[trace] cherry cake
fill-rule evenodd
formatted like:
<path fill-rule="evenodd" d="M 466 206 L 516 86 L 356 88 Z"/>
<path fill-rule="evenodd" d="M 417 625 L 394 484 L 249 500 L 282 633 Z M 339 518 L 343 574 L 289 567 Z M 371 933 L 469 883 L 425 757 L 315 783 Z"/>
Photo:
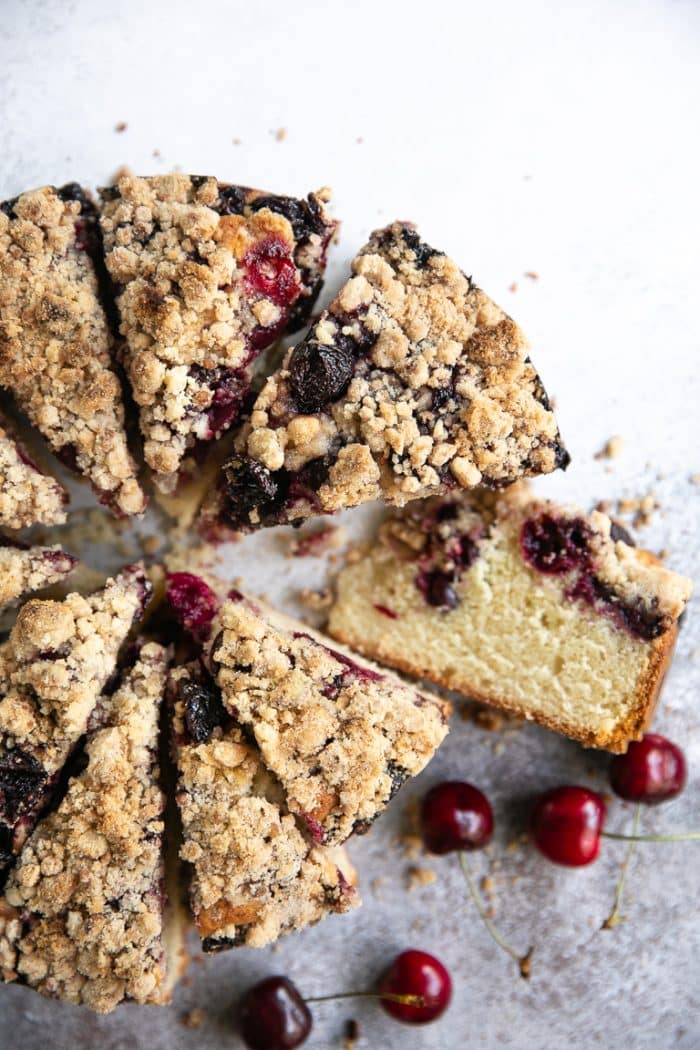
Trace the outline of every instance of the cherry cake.
<path fill-rule="evenodd" d="M 44 187 L 0 204 L 0 385 L 11 392 L 17 405 L 48 442 L 53 452 L 70 468 L 89 480 L 101 501 L 119 516 L 139 514 L 145 509 L 145 497 L 138 483 L 136 466 L 127 447 L 121 386 L 112 364 L 113 339 L 101 299 L 98 278 L 101 265 L 97 211 L 79 185 L 73 183 L 60 188 Z"/>
<path fill-rule="evenodd" d="M 181 967 L 182 942 L 174 954 L 175 940 L 166 931 L 168 919 L 163 890 L 164 797 L 160 786 L 157 751 L 160 706 L 165 687 L 168 651 L 156 643 L 145 643 L 133 655 L 133 664 L 123 669 L 117 689 L 104 692 L 62 797 L 41 821 L 25 843 L 0 900 L 0 965 L 4 978 L 26 984 L 46 996 L 108 1012 L 121 1002 L 162 1003 L 167 1001 Z"/>
<path fill-rule="evenodd" d="M 388 664 L 539 723 L 593 747 L 624 753 L 630 741 L 639 739 L 651 718 L 676 639 L 679 619 L 691 594 L 691 581 L 663 567 L 653 554 L 636 548 L 628 532 L 599 511 L 586 516 L 577 509 L 539 500 L 522 484 L 500 493 L 484 492 L 432 499 L 391 515 L 381 527 L 378 540 L 365 557 L 341 571 L 328 629 L 335 638 Z"/>
<path fill-rule="evenodd" d="M 326 214 L 327 190 L 309 194 L 305 200 L 217 182 L 214 178 L 175 174 L 143 178 L 124 174 L 113 187 L 102 190 L 101 222 L 107 265 L 117 303 L 124 342 L 124 364 L 139 412 L 145 457 L 158 490 L 170 495 L 182 479 L 197 469 L 207 445 L 234 425 L 248 400 L 255 358 L 285 333 L 304 325 L 322 286 L 327 249 L 338 224 Z"/>
<path fill-rule="evenodd" d="M 231 532 L 290 522 L 379 499 L 398 506 L 420 497 L 480 486 L 499 487 L 524 476 L 546 473 L 569 463 L 547 396 L 529 357 L 524 333 L 446 255 L 427 246 L 409 223 L 396 223 L 374 233 L 352 264 L 352 275 L 304 340 L 288 352 L 280 368 L 269 377 L 240 436 L 235 454 L 224 464 L 218 486 L 203 507 L 199 528 L 211 538 L 223 538 Z"/>

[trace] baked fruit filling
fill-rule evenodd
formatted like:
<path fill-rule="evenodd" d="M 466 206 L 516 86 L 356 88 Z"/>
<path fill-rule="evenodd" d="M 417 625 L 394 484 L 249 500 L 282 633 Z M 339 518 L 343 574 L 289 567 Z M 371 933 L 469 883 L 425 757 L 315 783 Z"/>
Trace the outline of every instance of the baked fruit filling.
<path fill-rule="evenodd" d="M 341 571 L 328 631 L 341 641 L 388 664 L 555 729 L 588 745 L 622 752 L 649 724 L 676 638 L 679 619 L 690 595 L 691 581 L 664 568 L 655 556 L 631 545 L 630 536 L 602 513 L 585 514 L 538 499 L 523 484 L 499 493 L 474 493 L 416 504 L 388 518 L 368 556 Z"/>
<path fill-rule="evenodd" d="M 18 407 L 46 439 L 55 455 L 74 471 L 89 480 L 101 502 L 117 516 L 140 514 L 145 508 L 145 498 L 137 479 L 137 469 L 127 447 L 121 386 L 112 364 L 113 340 L 98 289 L 99 239 L 96 210 L 80 186 L 72 183 L 61 188 L 44 187 L 0 204 L 0 385 L 11 392 Z"/>
<path fill-rule="evenodd" d="M 160 703 L 164 692 L 168 659 L 167 650 L 153 642 L 142 645 L 114 692 L 103 695 L 81 755 L 79 770 L 71 777 L 56 808 L 43 818 L 25 843 L 0 900 L 0 965 L 5 979 L 27 984 L 46 996 L 108 1012 L 121 1002 L 156 1003 L 167 1001 L 167 965 L 164 948 L 163 795 L 160 787 L 157 752 Z"/>
<path fill-rule="evenodd" d="M 329 194 L 323 190 L 302 200 L 220 183 L 214 178 L 180 175 L 141 178 L 125 174 L 113 187 L 102 190 L 102 228 L 108 269 L 113 286 L 125 342 L 123 360 L 139 412 L 146 461 L 159 491 L 172 494 L 179 480 L 193 472 L 206 446 L 235 424 L 247 403 L 255 358 L 285 332 L 297 330 L 307 320 L 322 285 L 328 246 L 337 226 L 323 208 Z"/>
<path fill-rule="evenodd" d="M 51 525 L 66 522 L 65 506 L 68 501 L 68 494 L 59 483 L 42 472 L 15 436 L 9 423 L 0 414 L 0 527 L 18 529 L 37 524 Z"/>
<path fill-rule="evenodd" d="M 90 717 L 109 678 L 116 672 L 120 652 L 131 628 L 142 613 L 151 589 L 141 566 L 135 564 L 107 582 L 103 589 L 88 597 L 73 593 L 62 601 L 30 599 L 19 611 L 8 641 L 0 647 L 0 884 L 31 831 L 45 805 L 49 802 L 64 765 L 86 731 Z"/>
<path fill-rule="evenodd" d="M 525 476 L 549 472 L 569 463 L 545 391 L 531 362 L 523 333 L 448 257 L 424 244 L 409 224 L 397 223 L 374 233 L 352 264 L 353 275 L 302 342 L 288 352 L 280 369 L 269 377 L 238 440 L 236 454 L 224 464 L 216 493 L 205 504 L 199 524 L 203 532 L 213 538 L 266 525 L 286 523 L 379 499 L 399 505 L 420 497 L 480 486 L 499 487 Z"/>

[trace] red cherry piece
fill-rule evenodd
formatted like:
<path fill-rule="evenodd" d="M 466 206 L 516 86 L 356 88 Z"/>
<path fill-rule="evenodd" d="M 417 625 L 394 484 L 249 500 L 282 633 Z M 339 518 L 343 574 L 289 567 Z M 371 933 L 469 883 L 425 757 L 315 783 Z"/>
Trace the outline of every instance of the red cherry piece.
<path fill-rule="evenodd" d="M 435 854 L 444 854 L 452 851 L 477 849 L 483 847 L 490 841 L 493 830 L 493 815 L 489 801 L 479 789 L 466 782 L 448 781 L 433 787 L 423 799 L 421 810 L 421 829 L 423 841 L 427 850 Z"/>
<path fill-rule="evenodd" d="M 245 258 L 246 275 L 248 283 L 252 290 L 266 297 L 279 306 L 289 306 L 299 297 L 300 289 L 296 266 L 285 243 L 277 238 L 270 238 L 252 247 Z"/>
<path fill-rule="evenodd" d="M 268 978 L 251 987 L 244 995 L 239 1005 L 238 1022 L 244 1042 L 252 1050 L 292 1050 L 305 1042 L 312 1028 L 312 1019 L 310 1011 L 294 984 L 288 978 L 278 976 Z"/>
<path fill-rule="evenodd" d="M 392 1017 L 410 1024 L 422 1024 L 435 1020 L 446 1010 L 450 1003 L 452 992 L 452 982 L 448 971 L 438 959 L 423 951 L 411 949 L 403 952 L 396 957 L 381 981 L 379 991 L 395 995 L 412 995 L 421 996 L 424 1001 L 424 1006 L 414 1006 L 385 999 L 380 999 L 382 1006 Z"/>
<path fill-rule="evenodd" d="M 213 590 L 198 576 L 185 572 L 167 573 L 167 599 L 179 623 L 198 641 L 205 641 L 209 633 L 211 623 L 219 608 L 219 600 Z"/>
<path fill-rule="evenodd" d="M 679 747 L 660 734 L 645 734 L 642 740 L 630 744 L 625 754 L 615 756 L 611 763 L 609 773 L 610 784 L 615 794 L 624 799 L 647 804 L 655 804 L 675 798 L 682 792 L 686 781 L 686 763 L 683 753 Z"/>
<path fill-rule="evenodd" d="M 531 833 L 536 846 L 548 859 L 558 864 L 571 867 L 585 866 L 597 858 L 600 848 L 600 838 L 606 814 L 605 804 L 600 796 L 587 788 L 575 786 L 562 786 L 549 791 L 542 795 L 536 803 L 531 816 Z"/>

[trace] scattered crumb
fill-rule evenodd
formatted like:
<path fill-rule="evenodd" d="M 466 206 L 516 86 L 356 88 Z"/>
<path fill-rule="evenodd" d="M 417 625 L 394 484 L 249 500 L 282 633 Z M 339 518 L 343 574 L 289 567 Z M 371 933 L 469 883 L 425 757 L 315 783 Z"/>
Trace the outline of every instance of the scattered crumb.
<path fill-rule="evenodd" d="M 473 723 L 483 729 L 490 731 L 500 731 L 504 729 L 513 728 L 519 729 L 523 725 L 522 720 L 504 711 L 471 702 L 465 702 L 459 705 L 459 712 L 462 719 Z"/>
<path fill-rule="evenodd" d="M 199 1029 L 206 1020 L 206 1014 L 204 1010 L 198 1007 L 190 1010 L 180 1015 L 179 1022 L 185 1027 L 192 1029 Z"/>
<path fill-rule="evenodd" d="M 238 146 L 242 144 L 241 139 L 237 137 L 234 137 L 232 141 L 235 146 Z"/>
<path fill-rule="evenodd" d="M 349 566 L 360 561 L 366 556 L 370 549 L 370 545 L 366 540 L 350 546 L 346 554 L 346 562 Z"/>
<path fill-rule="evenodd" d="M 612 503 L 607 500 L 600 500 L 595 506 L 595 510 L 601 513 L 609 514 L 612 509 Z"/>
<path fill-rule="evenodd" d="M 357 1021 L 353 1019 L 348 1019 L 345 1024 L 344 1043 L 344 1050 L 355 1050 L 356 1044 L 359 1037 L 359 1026 Z"/>
<path fill-rule="evenodd" d="M 410 866 L 406 872 L 407 889 L 410 891 L 422 886 L 428 885 L 436 881 L 437 876 L 435 871 L 431 868 L 416 866 Z"/>
<path fill-rule="evenodd" d="M 276 141 L 281 142 L 285 140 L 287 136 L 287 129 L 284 127 L 280 127 L 275 134 Z"/>
<path fill-rule="evenodd" d="M 149 535 L 142 538 L 142 546 L 143 550 L 146 555 L 153 555 L 158 551 L 161 545 L 161 537 L 154 535 Z"/>
<path fill-rule="evenodd" d="M 618 501 L 617 506 L 617 512 L 623 514 L 632 513 L 638 509 L 640 500 L 627 498 Z"/>
<path fill-rule="evenodd" d="M 529 270 L 524 272 L 524 276 L 533 281 L 539 280 L 539 274 L 533 270 Z"/>
<path fill-rule="evenodd" d="M 508 291 L 512 293 L 516 293 L 518 288 L 518 284 L 514 281 L 509 285 L 508 290 Z"/>
<path fill-rule="evenodd" d="M 333 596 L 331 590 L 327 588 L 319 590 L 308 589 L 304 588 L 299 592 L 298 597 L 299 602 L 305 607 L 315 611 L 321 611 L 330 607 L 333 601 Z"/>
<path fill-rule="evenodd" d="M 662 561 L 666 560 L 670 553 L 668 548 L 663 548 L 658 551 L 657 557 Z"/>
<path fill-rule="evenodd" d="M 151 155 L 155 158 L 159 158 L 161 155 L 161 153 L 159 149 L 154 149 Z"/>
<path fill-rule="evenodd" d="M 326 525 L 318 529 L 306 531 L 296 538 L 292 539 L 289 545 L 289 555 L 293 557 L 320 557 L 329 550 L 341 548 L 346 541 L 346 532 L 342 527 L 334 525 Z"/>
<path fill-rule="evenodd" d="M 127 130 L 128 124 L 123 121 L 119 121 L 115 126 L 114 130 L 118 133 L 122 133 Z"/>
<path fill-rule="evenodd" d="M 624 446 L 623 439 L 619 436 L 612 436 L 605 444 L 594 456 L 596 460 L 617 458 L 622 453 Z"/>
<path fill-rule="evenodd" d="M 689 480 L 691 484 L 696 485 L 700 485 L 700 473 L 695 473 L 690 476 Z"/>
<path fill-rule="evenodd" d="M 362 137 L 357 137 L 356 139 L 356 143 L 361 144 L 365 143 L 364 142 L 364 138 Z"/>
<path fill-rule="evenodd" d="M 416 834 L 407 834 L 401 836 L 399 840 L 401 847 L 408 859 L 412 860 L 418 858 L 422 852 L 422 840 L 420 836 Z"/>

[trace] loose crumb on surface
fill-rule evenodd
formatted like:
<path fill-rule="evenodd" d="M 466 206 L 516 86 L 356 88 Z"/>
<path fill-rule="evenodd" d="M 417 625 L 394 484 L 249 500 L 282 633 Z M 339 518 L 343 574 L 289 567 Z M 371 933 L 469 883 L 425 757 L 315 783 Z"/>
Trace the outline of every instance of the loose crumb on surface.
<path fill-rule="evenodd" d="M 234 137 L 232 141 L 235 146 L 238 146 L 242 144 L 242 140 L 238 137 Z"/>
<path fill-rule="evenodd" d="M 295 557 L 320 557 L 329 550 L 340 548 L 346 541 L 346 532 L 341 526 L 327 525 L 318 529 L 307 531 L 299 536 L 292 539 L 289 545 L 289 555 Z"/>
<path fill-rule="evenodd" d="M 508 290 L 508 291 L 512 293 L 516 293 L 518 288 L 518 284 L 514 281 L 509 285 Z"/>
<path fill-rule="evenodd" d="M 363 144 L 364 142 L 364 138 L 362 137 L 357 137 L 356 139 L 356 143 L 359 144 Z"/>
<path fill-rule="evenodd" d="M 318 590 L 304 588 L 299 591 L 298 598 L 299 602 L 306 608 L 316 611 L 321 611 L 330 607 L 333 602 L 333 596 L 331 590 L 327 588 Z"/>
<path fill-rule="evenodd" d="M 624 448 L 624 444 L 623 439 L 619 436 L 613 436 L 607 441 L 599 451 L 595 453 L 594 458 L 597 460 L 616 458 L 621 454 Z"/>
<path fill-rule="evenodd" d="M 285 127 L 281 127 L 275 132 L 275 137 L 276 141 L 281 142 L 285 140 L 287 136 L 287 130 Z"/>
<path fill-rule="evenodd" d="M 206 1019 L 206 1012 L 201 1008 L 196 1007 L 182 1014 L 179 1019 L 181 1024 L 185 1027 L 192 1029 L 197 1029 L 202 1026 Z"/>
<path fill-rule="evenodd" d="M 411 891 L 419 887 L 431 884 L 436 881 L 437 876 L 434 870 L 435 869 L 413 865 L 408 868 L 406 872 L 407 889 Z"/>
<path fill-rule="evenodd" d="M 127 130 L 128 124 L 123 121 L 119 121 L 115 126 L 115 131 L 118 133 L 122 133 Z"/>
<path fill-rule="evenodd" d="M 695 473 L 690 476 L 689 480 L 691 484 L 696 485 L 700 485 L 700 473 Z"/>
<path fill-rule="evenodd" d="M 532 270 L 524 271 L 524 276 L 533 281 L 539 280 L 539 275 L 536 271 Z"/>

